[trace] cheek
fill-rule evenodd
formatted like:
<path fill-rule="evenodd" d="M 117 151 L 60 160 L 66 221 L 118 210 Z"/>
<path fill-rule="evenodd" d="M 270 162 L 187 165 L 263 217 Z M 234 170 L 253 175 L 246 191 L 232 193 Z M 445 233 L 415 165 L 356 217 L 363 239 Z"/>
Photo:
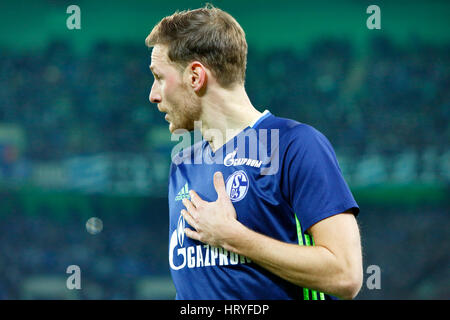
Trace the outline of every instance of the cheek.
<path fill-rule="evenodd" d="M 168 75 L 166 79 L 165 78 L 164 89 L 165 93 L 169 95 L 169 96 L 176 92 L 179 85 L 177 79 L 177 78 L 172 75 Z"/>
<path fill-rule="evenodd" d="M 183 107 L 184 102 L 183 104 L 184 99 L 183 98 L 185 93 L 184 88 L 178 77 L 168 77 L 165 82 L 164 88 L 163 90 L 166 100 L 170 105 L 171 103 L 171 108 L 179 110 L 179 109 Z"/>

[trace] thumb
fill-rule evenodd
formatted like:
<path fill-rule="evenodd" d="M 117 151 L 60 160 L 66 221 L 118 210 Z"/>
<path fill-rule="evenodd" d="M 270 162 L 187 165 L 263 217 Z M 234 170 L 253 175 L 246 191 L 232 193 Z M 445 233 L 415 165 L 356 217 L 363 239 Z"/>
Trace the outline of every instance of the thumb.
<path fill-rule="evenodd" d="M 223 176 L 221 172 L 215 172 L 213 180 L 214 186 L 216 191 L 218 195 L 218 199 L 224 199 L 228 198 L 228 194 L 227 194 L 224 180 Z"/>

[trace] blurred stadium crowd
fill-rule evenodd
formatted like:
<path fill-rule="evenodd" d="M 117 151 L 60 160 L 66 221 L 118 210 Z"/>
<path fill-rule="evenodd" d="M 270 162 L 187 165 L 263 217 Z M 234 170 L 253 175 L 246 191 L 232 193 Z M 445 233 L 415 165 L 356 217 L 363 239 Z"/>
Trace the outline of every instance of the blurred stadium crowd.
<path fill-rule="evenodd" d="M 341 157 L 344 172 L 352 182 L 356 164 L 366 157 L 381 156 L 387 181 L 395 174 L 396 166 L 405 166 L 402 156 L 406 154 L 406 162 L 414 162 L 413 171 L 406 174 L 420 180 L 424 170 L 431 180 L 445 180 L 446 163 L 450 156 L 448 148 L 450 112 L 450 52 L 448 46 L 437 47 L 418 42 L 413 46 L 402 48 L 394 45 L 386 38 L 375 38 L 367 54 L 357 55 L 348 42 L 336 40 L 322 40 L 304 54 L 288 50 L 268 52 L 249 52 L 246 87 L 253 103 L 260 110 L 268 109 L 278 116 L 288 117 L 314 126 L 327 136 Z M 172 144 L 165 121 L 155 106 L 147 101 L 153 79 L 149 70 L 150 53 L 140 46 L 100 43 L 87 55 L 76 55 L 66 42 L 54 42 L 45 51 L 17 54 L 1 50 L 0 79 L 0 124 L 14 124 L 22 143 L 13 143 L 3 136 L 0 125 L 0 175 L 13 181 L 27 181 L 43 168 L 38 164 L 51 163 L 56 172 L 58 162 L 80 156 L 87 157 L 100 154 L 129 154 L 142 156 L 141 163 L 167 163 Z M 165 186 L 165 175 L 154 176 L 162 171 L 145 165 L 141 169 L 150 175 L 142 180 Z M 90 165 L 108 166 L 96 158 Z M 68 179 L 56 186 L 77 184 Z M 80 177 L 80 172 L 65 172 L 65 175 Z M 345 167 L 347 157 L 353 165 Z M 130 171 L 137 166 L 133 162 Z M 145 193 L 150 193 L 147 185 Z"/>
<path fill-rule="evenodd" d="M 268 52 L 249 52 L 246 88 L 253 103 L 261 111 L 267 108 L 276 115 L 295 119 L 314 126 L 328 137 L 339 154 L 345 155 L 351 162 L 341 161 L 351 178 L 358 164 L 368 156 L 378 155 L 382 160 L 388 177 L 395 176 L 411 158 L 416 159 L 414 169 L 406 174 L 432 182 L 448 183 L 450 128 L 450 51 L 448 46 L 437 47 L 418 42 L 414 46 L 398 47 L 385 38 L 375 38 L 372 43 L 368 54 L 358 55 L 347 41 L 325 40 L 317 43 L 306 53 L 283 50 Z M 171 144 L 167 125 L 155 106 L 147 101 L 153 79 L 149 70 L 150 53 L 142 46 L 99 43 L 88 55 L 76 55 L 66 42 L 53 42 L 45 51 L 16 54 L 7 50 L 0 50 L 0 143 L 0 184 L 15 182 L 27 184 L 31 178 L 38 176 L 35 166 L 40 165 L 41 185 L 60 186 L 49 182 L 61 161 L 105 154 L 117 156 L 119 160 L 130 154 L 142 156 L 139 163 L 146 163 L 137 172 L 150 173 L 148 181 L 143 183 L 146 197 L 165 195 Z M 3 213 L 0 225 L 0 299 L 34 298 L 24 288 L 24 276 L 55 274 L 65 277 L 65 268 L 71 264 L 78 264 L 83 271 L 83 278 L 99 287 L 79 291 L 82 299 L 130 299 L 143 297 L 137 294 L 133 284 L 143 276 L 168 276 L 166 198 L 157 203 L 140 208 L 132 219 L 120 214 L 110 217 L 93 205 L 94 214 L 104 217 L 105 230 L 98 236 L 89 235 L 85 230 L 79 212 L 73 212 L 72 218 L 59 219 L 51 216 L 45 208 L 37 208 L 37 214 L 29 215 L 26 208 L 20 206 Z M 385 272 L 392 286 L 383 292 L 385 298 L 420 298 L 449 296 L 448 287 L 439 277 L 448 278 L 449 274 L 440 273 L 428 282 L 420 280 L 422 273 L 432 272 L 433 265 L 448 265 L 450 260 L 444 239 L 449 226 L 445 211 L 429 209 L 411 217 L 409 228 L 395 229 L 404 225 L 407 212 L 399 216 L 394 209 L 384 211 L 382 219 L 375 209 L 366 209 L 360 214 L 368 238 L 365 248 L 369 262 L 387 261 Z M 63 184 L 74 185 L 85 191 L 102 172 L 87 165 L 89 172 L 95 172 L 89 181 L 65 180 Z M 72 179 L 80 179 L 83 164 L 70 162 Z M 420 249 L 426 260 L 409 264 L 414 249 Z M 411 252 L 401 252 L 401 243 L 407 241 Z M 371 293 L 366 290 L 361 295 L 369 299 Z M 4 200 L 9 191 L 0 191 Z M 130 170 L 139 166 L 133 157 L 134 164 Z M 119 167 L 116 172 L 127 171 Z M 407 158 L 398 158 L 407 153 Z"/>
<path fill-rule="evenodd" d="M 300 54 L 287 50 L 265 53 L 249 52 L 246 88 L 258 109 L 269 108 L 274 113 L 292 118 L 316 126 L 330 137 L 337 148 L 348 148 L 354 155 L 374 150 L 387 154 L 397 152 L 402 149 L 422 150 L 425 146 L 436 146 L 442 152 L 450 137 L 448 125 L 450 109 L 450 56 L 448 47 L 435 47 L 420 43 L 404 49 L 396 47 L 385 38 L 379 38 L 373 41 L 370 54 L 364 56 L 363 60 L 357 59 L 349 43 L 329 40 L 317 43 L 308 53 Z M 33 159 L 58 159 L 76 154 L 96 153 L 107 151 L 130 152 L 154 152 L 154 142 L 148 135 L 149 127 L 162 117 L 154 105 L 150 105 L 147 98 L 153 79 L 148 69 L 150 57 L 145 48 L 104 43 L 97 46 L 86 56 L 76 56 L 68 44 L 56 41 L 41 53 L 14 54 L 1 50 L 0 122 L 20 124 L 25 130 L 27 138 L 26 157 Z M 157 125 L 166 125 L 160 120 Z"/>
<path fill-rule="evenodd" d="M 161 203 L 152 202 L 146 209 L 140 211 L 132 217 L 104 214 L 103 221 L 106 228 L 99 234 L 94 236 L 87 233 L 75 211 L 73 219 L 65 220 L 50 218 L 47 211 L 31 217 L 20 212 L 20 207 L 15 214 L 2 219 L 0 226 L 0 299 L 174 299 L 174 290 L 169 278 L 167 224 L 164 207 Z M 357 299 L 448 299 L 450 295 L 447 280 L 450 276 L 449 263 L 450 246 L 447 240 L 449 227 L 448 209 L 423 207 L 414 209 L 370 207 L 360 203 L 363 210 L 358 219 L 361 230 L 364 261 L 364 284 Z M 70 265 L 78 265 L 81 270 L 81 290 L 66 291 L 66 268 Z M 370 275 L 367 271 L 369 265 L 379 266 L 381 270 L 380 290 L 369 290 L 365 283 Z"/>
<path fill-rule="evenodd" d="M 81 221 L 77 212 L 72 212 L 72 218 L 62 220 L 49 216 L 47 212 L 40 212 L 35 216 L 29 216 L 22 213 L 19 205 L 15 214 L 2 219 L 0 226 L 0 299 L 49 299 L 70 298 L 68 290 L 60 290 L 66 288 L 66 279 L 71 274 L 66 274 L 66 270 L 69 265 L 78 265 L 81 270 L 81 290 L 73 292 L 80 299 L 133 299 L 140 298 L 136 286 L 140 280 L 146 277 L 168 276 L 167 259 L 166 221 L 163 210 L 154 205 L 138 215 L 136 220 L 118 215 L 102 217 L 106 230 L 94 236 L 86 232 L 84 225 L 85 221 Z M 35 281 L 40 286 L 50 291 L 32 288 Z M 50 279 L 56 279 L 59 287 L 52 287 Z M 161 291 L 159 298 L 173 298 L 174 296 L 165 297 Z M 149 216 L 149 211 L 160 216 Z"/>

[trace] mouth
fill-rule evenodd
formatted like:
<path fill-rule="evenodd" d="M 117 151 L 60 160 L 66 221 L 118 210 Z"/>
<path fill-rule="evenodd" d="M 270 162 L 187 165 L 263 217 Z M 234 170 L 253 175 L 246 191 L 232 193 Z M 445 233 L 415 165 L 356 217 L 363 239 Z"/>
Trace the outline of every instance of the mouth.
<path fill-rule="evenodd" d="M 158 109 L 161 113 L 165 113 L 165 117 L 164 117 L 166 121 L 170 122 L 168 121 L 170 121 L 169 116 L 165 110 L 159 108 L 159 107 L 158 105 Z"/>

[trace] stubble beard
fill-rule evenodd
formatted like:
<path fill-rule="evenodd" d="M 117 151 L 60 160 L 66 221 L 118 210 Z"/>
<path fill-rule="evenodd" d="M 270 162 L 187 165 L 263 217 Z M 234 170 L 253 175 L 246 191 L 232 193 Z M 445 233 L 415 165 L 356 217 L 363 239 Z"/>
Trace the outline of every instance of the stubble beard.
<path fill-rule="evenodd" d="M 194 125 L 195 121 L 199 121 L 201 117 L 202 111 L 202 107 L 198 98 L 192 91 L 186 90 L 183 96 L 181 103 L 181 107 L 179 111 L 179 118 L 178 116 L 179 124 L 173 124 L 172 132 L 177 129 L 184 129 L 190 131 L 194 131 Z"/>

